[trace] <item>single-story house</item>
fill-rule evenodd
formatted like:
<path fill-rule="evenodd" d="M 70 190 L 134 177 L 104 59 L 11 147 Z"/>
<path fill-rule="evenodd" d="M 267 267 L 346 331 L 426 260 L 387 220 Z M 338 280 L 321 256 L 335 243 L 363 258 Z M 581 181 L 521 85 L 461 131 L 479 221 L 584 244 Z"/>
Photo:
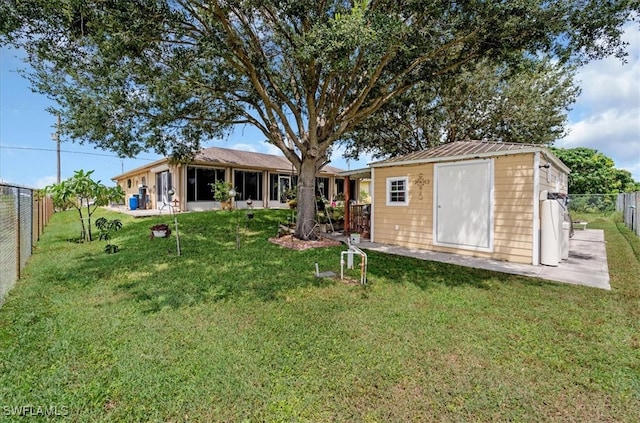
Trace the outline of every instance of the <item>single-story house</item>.
<path fill-rule="evenodd" d="M 497 142 L 465 141 L 451 143 L 370 164 L 370 175 L 372 188 L 372 201 L 370 239 L 375 242 L 536 265 L 540 263 L 540 230 L 541 200 L 547 199 L 547 193 L 567 194 L 569 169 L 546 146 Z M 368 177 L 365 172 L 350 171 L 351 177 Z"/>
<path fill-rule="evenodd" d="M 285 192 L 297 185 L 296 172 L 289 160 L 282 156 L 214 147 L 204 149 L 197 154 L 192 162 L 185 164 L 172 164 L 167 157 L 123 173 L 111 179 L 125 190 L 128 205 L 131 197 L 138 196 L 138 208 L 151 209 L 162 209 L 170 205 L 181 211 L 199 211 L 221 208 L 221 203 L 214 201 L 211 184 L 217 181 L 230 182 L 237 192 L 236 207 L 245 208 L 247 199 L 251 199 L 253 208 L 288 208 Z M 329 200 L 344 192 L 344 177 L 339 176 L 341 169 L 327 165 L 322 168 L 317 176 L 317 192 Z M 352 190 L 356 190 L 356 181 L 351 181 Z"/>

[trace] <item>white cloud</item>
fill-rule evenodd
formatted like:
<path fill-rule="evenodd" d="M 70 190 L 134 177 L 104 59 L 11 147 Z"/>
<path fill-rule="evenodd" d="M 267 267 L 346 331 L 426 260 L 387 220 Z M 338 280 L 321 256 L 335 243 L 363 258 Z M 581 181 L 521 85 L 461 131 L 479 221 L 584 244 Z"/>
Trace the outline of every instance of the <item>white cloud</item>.
<path fill-rule="evenodd" d="M 54 174 L 53 176 L 47 176 L 41 177 L 36 179 L 33 186 L 38 189 L 40 189 L 44 188 L 49 185 L 51 185 L 57 182 L 57 178 Z"/>
<path fill-rule="evenodd" d="M 255 145 L 244 143 L 236 143 L 238 144 L 234 144 L 228 148 L 230 148 L 236 150 L 251 152 L 258 152 L 258 151 Z"/>
<path fill-rule="evenodd" d="M 580 100 L 591 105 L 593 111 L 599 112 L 614 108 L 637 108 L 640 91 L 640 58 L 631 56 L 629 63 L 625 64 L 614 58 L 603 60 L 589 64 L 576 76 L 582 88 Z"/>
<path fill-rule="evenodd" d="M 640 121 L 636 110 L 624 111 L 614 109 L 601 113 L 595 114 L 574 123 L 570 124 L 570 134 L 556 145 L 569 148 L 580 147 L 605 148 L 623 158 L 626 154 L 629 159 L 634 159 L 632 152 L 640 153 Z"/>
<path fill-rule="evenodd" d="M 640 34 L 634 25 L 628 24 L 623 39 L 630 44 L 626 47 L 629 53 L 626 64 L 621 63 L 618 59 L 610 58 L 590 63 L 581 68 L 577 76 L 582 92 L 569 117 L 569 136 L 556 142 L 556 146 L 565 148 L 586 147 L 593 148 L 612 158 L 618 168 L 629 170 L 636 181 L 640 181 Z"/>
<path fill-rule="evenodd" d="M 250 142 L 238 143 L 233 144 L 225 148 L 250 152 L 264 153 L 267 154 L 283 156 L 284 155 L 280 149 L 273 144 L 262 141 L 254 141 Z"/>
<path fill-rule="evenodd" d="M 270 143 L 267 142 L 263 142 L 261 146 L 262 146 L 265 153 L 268 154 L 283 156 L 284 155 L 282 151 L 276 146 Z"/>

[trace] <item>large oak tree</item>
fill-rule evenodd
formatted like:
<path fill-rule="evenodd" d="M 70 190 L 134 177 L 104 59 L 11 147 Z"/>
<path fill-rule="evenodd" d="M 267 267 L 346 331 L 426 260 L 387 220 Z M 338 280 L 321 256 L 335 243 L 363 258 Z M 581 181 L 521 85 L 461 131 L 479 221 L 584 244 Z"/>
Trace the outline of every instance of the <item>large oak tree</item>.
<path fill-rule="evenodd" d="M 348 157 L 357 158 L 363 153 L 371 153 L 374 158 L 392 157 L 450 142 L 466 140 L 485 140 L 541 144 L 550 144 L 566 135 L 567 113 L 581 91 L 573 82 L 574 72 L 573 67 L 538 58 L 523 58 L 520 62 L 514 64 L 502 63 L 498 64 L 485 60 L 464 65 L 459 73 L 448 77 L 419 83 L 409 91 L 391 100 L 351 132 L 343 142 Z"/>
<path fill-rule="evenodd" d="M 314 188 L 316 171 L 326 162 L 332 146 L 385 104 L 421 82 L 435 81 L 457 71 L 463 64 L 481 60 L 516 60 L 525 53 L 554 55 L 559 60 L 586 60 L 611 54 L 624 56 L 624 47 L 620 40 L 621 28 L 638 6 L 636 1 L 567 0 L 459 1 L 429 0 L 128 0 L 6 0 L 0 4 L 0 38 L 25 49 L 34 71 L 30 76 L 35 88 L 57 101 L 68 137 L 130 156 L 148 149 L 186 160 L 206 141 L 223 135 L 235 125 L 254 125 L 268 141 L 279 148 L 298 170 L 298 237 L 304 222 L 314 218 Z"/>

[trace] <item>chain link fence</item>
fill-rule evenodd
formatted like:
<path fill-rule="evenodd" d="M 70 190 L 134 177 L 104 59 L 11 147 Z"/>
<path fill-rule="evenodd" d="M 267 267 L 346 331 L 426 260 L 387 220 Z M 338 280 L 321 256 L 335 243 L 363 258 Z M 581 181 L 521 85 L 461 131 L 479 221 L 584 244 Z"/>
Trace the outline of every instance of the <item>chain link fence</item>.
<path fill-rule="evenodd" d="M 53 204 L 51 199 L 40 195 L 39 191 L 33 189 L 17 186 L 0 184 L 0 305 L 4 299 L 7 293 L 19 278 L 32 252 L 34 246 L 42 234 L 45 226 L 54 212 Z"/>
<path fill-rule="evenodd" d="M 624 193 L 618 194 L 616 206 L 616 211 L 622 212 L 624 223 L 640 237 L 640 192 L 635 192 L 633 193 Z"/>

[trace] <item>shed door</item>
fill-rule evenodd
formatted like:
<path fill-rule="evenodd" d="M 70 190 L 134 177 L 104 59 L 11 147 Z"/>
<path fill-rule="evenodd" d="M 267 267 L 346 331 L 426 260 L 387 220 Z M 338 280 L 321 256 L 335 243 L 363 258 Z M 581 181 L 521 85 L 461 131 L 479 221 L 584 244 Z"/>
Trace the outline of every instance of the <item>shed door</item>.
<path fill-rule="evenodd" d="M 444 246 L 485 251 L 492 251 L 493 245 L 493 160 L 474 160 L 464 162 L 436 164 L 435 169 L 434 212 L 434 244 Z"/>

